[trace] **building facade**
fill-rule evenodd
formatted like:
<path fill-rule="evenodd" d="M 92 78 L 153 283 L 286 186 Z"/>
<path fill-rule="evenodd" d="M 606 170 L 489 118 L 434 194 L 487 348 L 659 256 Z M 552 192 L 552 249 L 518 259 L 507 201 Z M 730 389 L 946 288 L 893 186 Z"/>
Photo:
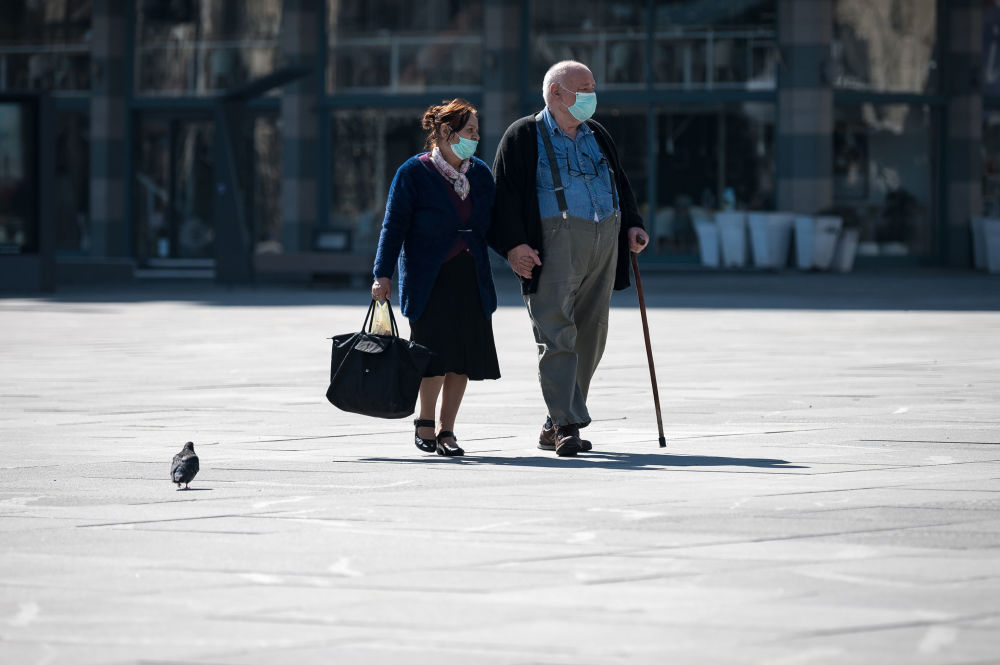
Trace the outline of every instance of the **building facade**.
<path fill-rule="evenodd" d="M 478 154 L 489 163 L 508 123 L 541 107 L 541 78 L 549 63 L 573 57 L 590 65 L 598 84 L 598 118 L 614 134 L 654 244 L 643 260 L 652 265 L 696 262 L 694 222 L 724 207 L 814 213 L 833 210 L 861 232 L 861 263 L 970 266 L 969 217 L 1000 212 L 1000 3 L 994 0 L 579 0 L 571 5 L 528 0 L 18 0 L 0 5 L 0 94 L 50 90 L 55 112 L 55 178 L 38 185 L 53 206 L 55 254 L 62 282 L 101 275 L 211 273 L 224 250 L 216 197 L 224 187 L 218 150 L 220 99 L 263 78 L 295 70 L 276 85 L 248 97 L 234 138 L 243 251 L 321 270 L 363 266 L 374 252 L 389 184 L 398 165 L 422 148 L 421 111 L 445 98 L 463 96 L 479 106 L 483 138 Z M 8 254 L 28 250 L 32 234 L 16 211 L 18 181 L 27 177 L 17 136 L 23 128 L 14 106 L 0 102 L 0 244 Z"/>

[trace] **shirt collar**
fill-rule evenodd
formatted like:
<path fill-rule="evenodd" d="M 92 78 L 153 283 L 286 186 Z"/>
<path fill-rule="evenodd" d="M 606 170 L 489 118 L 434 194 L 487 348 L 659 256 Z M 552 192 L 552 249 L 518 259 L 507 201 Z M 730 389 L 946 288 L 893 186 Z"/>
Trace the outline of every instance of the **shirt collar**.
<path fill-rule="evenodd" d="M 542 115 L 544 121 L 551 135 L 560 135 L 569 138 L 567 134 L 559 127 L 547 105 L 543 110 Z M 582 134 L 583 135 L 592 134 L 592 131 L 585 122 L 580 124 L 577 130 L 578 136 Z"/>

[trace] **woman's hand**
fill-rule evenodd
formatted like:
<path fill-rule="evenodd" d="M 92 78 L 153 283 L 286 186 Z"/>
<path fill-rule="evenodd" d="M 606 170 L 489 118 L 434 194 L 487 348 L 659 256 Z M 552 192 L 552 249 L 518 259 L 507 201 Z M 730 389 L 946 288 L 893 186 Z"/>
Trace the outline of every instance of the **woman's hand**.
<path fill-rule="evenodd" d="M 371 288 L 372 298 L 375 300 L 380 302 L 389 299 L 391 288 L 391 280 L 388 278 L 383 277 L 375 279 Z"/>

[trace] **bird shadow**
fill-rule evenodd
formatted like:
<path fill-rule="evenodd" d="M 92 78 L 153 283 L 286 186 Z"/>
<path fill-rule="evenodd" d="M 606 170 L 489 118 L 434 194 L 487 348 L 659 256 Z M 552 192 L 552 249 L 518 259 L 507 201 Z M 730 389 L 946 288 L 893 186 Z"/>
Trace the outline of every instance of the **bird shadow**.
<path fill-rule="evenodd" d="M 686 468 L 743 467 L 766 469 L 806 469 L 811 467 L 795 464 L 781 459 L 694 455 L 683 455 L 664 453 L 639 453 L 591 452 L 568 458 L 547 456 L 505 457 L 470 454 L 460 457 L 377 457 L 361 458 L 367 462 L 392 462 L 396 463 L 482 465 L 535 467 L 546 468 L 596 468 L 636 470 L 657 470 L 682 467 Z"/>
<path fill-rule="evenodd" d="M 195 491 L 212 491 L 213 488 L 197 487 L 199 488 L 178 488 L 174 491 L 184 492 Z"/>

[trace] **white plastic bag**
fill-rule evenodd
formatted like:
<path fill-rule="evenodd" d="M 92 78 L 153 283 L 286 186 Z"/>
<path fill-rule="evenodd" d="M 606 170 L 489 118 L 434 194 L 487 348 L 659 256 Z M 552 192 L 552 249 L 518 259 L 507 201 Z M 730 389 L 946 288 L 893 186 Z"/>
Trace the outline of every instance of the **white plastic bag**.
<path fill-rule="evenodd" d="M 376 302 L 370 326 L 370 333 L 380 335 L 393 335 L 390 317 L 388 301 L 385 300 L 380 302 Z"/>

